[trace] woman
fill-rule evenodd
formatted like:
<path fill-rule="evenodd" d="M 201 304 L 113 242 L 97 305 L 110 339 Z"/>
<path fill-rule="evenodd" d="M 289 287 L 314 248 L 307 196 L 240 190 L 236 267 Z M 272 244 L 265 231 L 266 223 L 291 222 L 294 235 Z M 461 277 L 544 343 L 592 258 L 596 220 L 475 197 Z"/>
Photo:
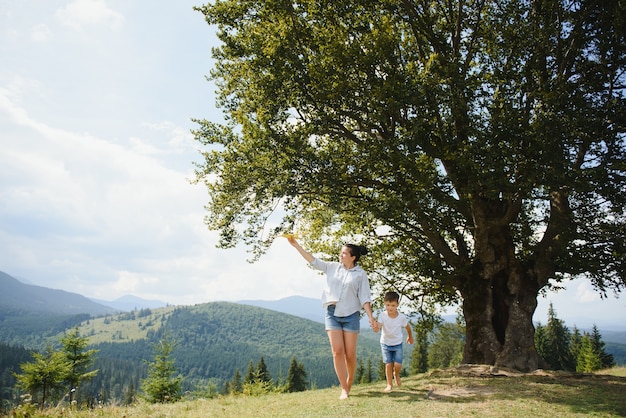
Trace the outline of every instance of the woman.
<path fill-rule="evenodd" d="M 343 246 L 339 256 L 339 262 L 325 262 L 315 257 L 301 247 L 299 243 L 291 235 L 287 240 L 303 257 L 314 268 L 326 273 L 326 284 L 323 289 L 322 302 L 326 310 L 325 321 L 325 326 L 330 342 L 335 370 L 342 389 L 340 400 L 347 399 L 354 380 L 357 366 L 357 342 L 360 329 L 360 309 L 364 309 L 369 319 L 370 326 L 374 327 L 375 321 L 372 314 L 371 305 L 371 296 L 369 282 L 366 272 L 357 264 L 361 256 L 367 254 L 367 249 L 362 246 L 347 244 Z"/>

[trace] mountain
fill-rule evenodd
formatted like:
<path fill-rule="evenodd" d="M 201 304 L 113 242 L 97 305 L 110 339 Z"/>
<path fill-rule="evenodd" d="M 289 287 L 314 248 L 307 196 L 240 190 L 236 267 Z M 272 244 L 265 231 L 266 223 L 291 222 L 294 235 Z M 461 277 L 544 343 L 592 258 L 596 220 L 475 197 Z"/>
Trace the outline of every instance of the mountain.
<path fill-rule="evenodd" d="M 91 316 L 96 316 L 116 313 L 116 309 L 95 302 L 81 295 L 65 291 L 27 284 L 21 282 L 15 278 L 5 273 L 0 271 L 0 287 L 2 291 L 0 294 L 0 309 L 16 311 L 22 311 L 57 314 L 62 315 L 70 315 L 87 314 Z"/>
<path fill-rule="evenodd" d="M 324 323 L 324 311 L 320 299 L 316 299 L 299 296 L 292 296 L 281 299 L 271 301 L 261 300 L 245 300 L 239 301 L 236 303 L 247 305 L 255 306 L 280 312 L 295 315 L 304 318 L 312 320 L 317 322 Z"/>
<path fill-rule="evenodd" d="M 129 311 L 145 309 L 153 309 L 167 306 L 166 302 L 158 300 L 150 300 L 131 295 L 126 295 L 112 301 L 108 301 L 95 299 L 90 299 L 95 302 L 103 305 L 108 306 L 120 311 Z"/>
<path fill-rule="evenodd" d="M 4 272 L 0 272 L 0 342 L 11 344 L 18 344 L 33 348 L 42 348 L 48 338 L 72 327 L 87 319 L 95 316 L 115 313 L 117 310 L 94 302 L 78 294 L 23 283 Z"/>

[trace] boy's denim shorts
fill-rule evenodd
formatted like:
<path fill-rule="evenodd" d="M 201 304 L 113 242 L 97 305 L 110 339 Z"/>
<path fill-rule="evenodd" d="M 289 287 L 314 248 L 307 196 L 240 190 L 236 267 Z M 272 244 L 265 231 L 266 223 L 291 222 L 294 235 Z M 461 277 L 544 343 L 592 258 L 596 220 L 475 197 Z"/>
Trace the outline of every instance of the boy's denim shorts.
<path fill-rule="evenodd" d="M 395 363 L 402 364 L 403 358 L 403 349 L 402 344 L 390 346 L 385 344 L 381 344 L 383 362 L 384 364 Z"/>
<path fill-rule="evenodd" d="M 334 315 L 335 305 L 328 305 L 325 316 L 325 330 L 341 330 L 346 332 L 359 333 L 360 331 L 360 312 L 358 311 L 348 316 L 344 317 L 339 317 Z"/>

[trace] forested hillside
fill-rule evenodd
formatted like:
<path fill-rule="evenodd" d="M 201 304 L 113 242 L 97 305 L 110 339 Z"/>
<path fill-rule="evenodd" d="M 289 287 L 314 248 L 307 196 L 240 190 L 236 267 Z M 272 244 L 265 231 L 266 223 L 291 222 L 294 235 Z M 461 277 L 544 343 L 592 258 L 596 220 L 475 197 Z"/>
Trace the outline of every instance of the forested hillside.
<path fill-rule="evenodd" d="M 262 356 L 274 382 L 284 383 L 292 356 L 303 363 L 311 386 L 320 388 L 335 385 L 336 381 L 328 341 L 322 324 L 294 316 L 256 307 L 222 302 L 183 307 L 170 307 L 151 310 L 147 309 L 85 321 L 80 327 L 80 334 L 88 336 L 92 348 L 99 349 L 94 367 L 100 369 L 98 376 L 83 387 L 82 392 L 88 391 L 102 398 L 108 397 L 122 399 L 131 391 L 138 388 L 139 381 L 145 374 L 145 361 L 153 358 L 153 343 L 162 339 L 165 334 L 176 344 L 173 354 L 177 370 L 184 378 L 184 389 L 193 391 L 212 385 L 219 389 L 232 378 L 237 369 L 243 376 L 251 360 L 255 365 Z M 369 356 L 376 365 L 380 357 L 380 350 L 377 335 L 364 332 L 360 340 L 359 355 L 365 362 Z M 104 393 L 100 393 L 103 386 L 107 389 Z"/>

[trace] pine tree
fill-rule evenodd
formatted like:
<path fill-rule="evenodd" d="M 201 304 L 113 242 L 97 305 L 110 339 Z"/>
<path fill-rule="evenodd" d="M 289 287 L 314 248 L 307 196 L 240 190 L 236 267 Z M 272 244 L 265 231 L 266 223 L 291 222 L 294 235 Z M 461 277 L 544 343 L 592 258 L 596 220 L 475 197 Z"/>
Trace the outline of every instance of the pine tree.
<path fill-rule="evenodd" d="M 131 382 L 129 386 L 124 395 L 124 405 L 131 405 L 135 402 L 136 398 L 136 393 L 134 383 Z"/>
<path fill-rule="evenodd" d="M 241 376 L 239 369 L 236 369 L 232 379 L 228 384 L 228 393 L 233 394 L 235 394 L 242 393 L 243 389 L 243 386 Z"/>
<path fill-rule="evenodd" d="M 601 362 L 601 368 L 609 368 L 614 367 L 615 363 L 613 355 L 606 352 L 605 349 L 605 344 L 596 325 L 594 324 L 591 336 L 591 341 L 593 345 L 595 351 L 599 354 Z"/>
<path fill-rule="evenodd" d="M 386 367 L 382 359 L 382 357 L 379 361 L 378 373 L 377 378 L 378 381 L 385 381 L 386 379 L 386 374 L 385 376 L 386 371 Z"/>
<path fill-rule="evenodd" d="M 447 323 L 443 323 L 436 330 L 434 339 L 429 348 L 428 357 L 428 363 L 430 368 L 446 368 L 455 365 L 460 364 L 463 352 L 463 341 L 464 333 L 462 328 L 457 324 Z"/>
<path fill-rule="evenodd" d="M 257 378 L 255 368 L 252 360 L 250 360 L 247 372 L 243 382 L 249 384 L 250 384 L 255 382 Z"/>
<path fill-rule="evenodd" d="M 363 368 L 363 372 L 358 382 L 361 383 L 371 383 L 373 380 L 373 371 L 371 357 L 368 357 L 367 366 Z"/>
<path fill-rule="evenodd" d="M 355 372 L 354 384 L 355 383 L 356 384 L 360 383 L 365 373 L 365 367 L 362 359 L 358 358 L 357 364 L 357 368 Z"/>
<path fill-rule="evenodd" d="M 272 380 L 268 369 L 263 356 L 261 356 L 259 361 L 257 365 L 256 374 L 256 378 L 258 381 L 267 383 L 271 384 Z"/>
<path fill-rule="evenodd" d="M 172 357 L 172 352 L 175 345 L 167 339 L 167 335 L 164 335 L 162 340 L 154 346 L 154 350 L 155 354 L 153 362 L 148 364 L 148 377 L 142 381 L 142 388 L 145 393 L 148 400 L 154 403 L 164 403 L 177 401 L 181 398 L 182 376 L 173 377 L 176 371 Z"/>
<path fill-rule="evenodd" d="M 577 363 L 579 355 L 582 345 L 582 335 L 579 330 L 575 325 L 570 336 L 570 346 L 571 356 L 577 368 Z"/>
<path fill-rule="evenodd" d="M 60 341 L 63 348 L 63 353 L 70 367 L 69 372 L 65 379 L 69 386 L 69 397 L 70 403 L 74 400 L 75 394 L 79 387 L 80 383 L 91 379 L 98 374 L 98 370 L 87 371 L 87 369 L 93 364 L 94 356 L 98 350 L 92 349 L 87 351 L 88 341 L 87 337 L 81 337 L 77 326 L 73 331 L 65 335 Z"/>
<path fill-rule="evenodd" d="M 435 315 L 426 315 L 418 319 L 414 327 L 414 348 L 411 357 L 410 370 L 411 374 L 424 373 L 428 371 L 428 354 L 430 342 L 429 337 L 435 328 L 442 323 L 441 318 Z M 384 380 L 384 372 L 383 376 L 382 380 Z"/>
<path fill-rule="evenodd" d="M 592 339 L 588 333 L 585 333 L 582 338 L 582 342 L 577 361 L 576 371 L 588 373 L 593 371 L 598 370 L 602 367 L 602 363 L 601 359 L 600 354 L 595 348 Z"/>
<path fill-rule="evenodd" d="M 536 350 L 540 359 L 540 368 L 550 368 L 550 366 L 545 359 L 548 348 L 546 336 L 546 331 L 545 327 L 539 322 L 536 326 L 534 338 Z"/>
<path fill-rule="evenodd" d="M 552 370 L 560 370 L 573 371 L 575 368 L 575 359 L 572 357 L 570 343 L 570 333 L 563 321 L 558 318 L 552 304 L 550 304 L 548 314 L 548 322 L 545 328 L 543 347 L 537 352 L 546 362 Z"/>
<path fill-rule="evenodd" d="M 303 363 L 298 363 L 294 355 L 291 360 L 290 366 L 288 371 L 286 387 L 286 392 L 294 392 L 305 391 L 307 387 L 306 377 L 307 375 Z"/>
<path fill-rule="evenodd" d="M 39 398 L 39 405 L 42 410 L 47 402 L 50 398 L 58 397 L 65 386 L 64 382 L 70 370 L 70 366 L 67 362 L 63 353 L 59 351 L 54 351 L 49 343 L 43 353 L 33 353 L 33 361 L 26 363 L 20 365 L 22 373 L 15 375 L 18 386 L 30 393 L 33 400 Z"/>

